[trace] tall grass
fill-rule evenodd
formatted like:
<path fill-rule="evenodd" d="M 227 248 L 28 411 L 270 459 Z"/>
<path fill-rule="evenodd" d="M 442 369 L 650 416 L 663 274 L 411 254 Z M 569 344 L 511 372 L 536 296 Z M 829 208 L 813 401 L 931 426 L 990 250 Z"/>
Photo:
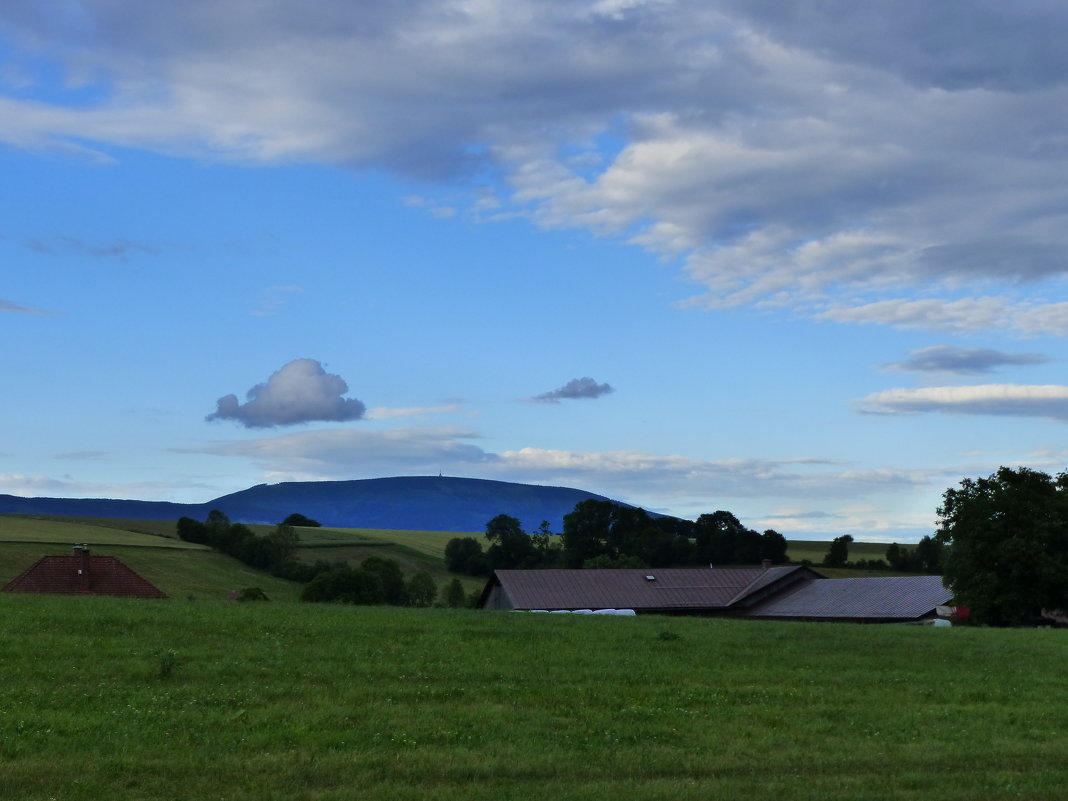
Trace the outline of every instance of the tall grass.
<path fill-rule="evenodd" d="M 1059 799 L 1068 783 L 1068 765 L 1063 756 L 1068 707 L 1061 694 L 1068 643 L 1065 632 L 803 624 L 644 617 L 623 618 L 436 610 L 13 596 L 0 596 L 0 796 L 23 799 L 373 799 L 858 799 Z"/>

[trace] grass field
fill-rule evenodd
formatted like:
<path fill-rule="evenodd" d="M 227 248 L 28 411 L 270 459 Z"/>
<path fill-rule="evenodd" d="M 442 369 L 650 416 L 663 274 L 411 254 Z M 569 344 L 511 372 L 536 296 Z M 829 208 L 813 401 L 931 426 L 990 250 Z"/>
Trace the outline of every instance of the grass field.
<path fill-rule="evenodd" d="M 58 519 L 0 515 L 0 542 L 38 542 L 51 544 L 128 545 L 176 548 L 205 549 L 205 546 L 184 542 L 173 536 L 175 524 L 169 522 L 170 538 L 160 533 L 152 533 L 145 524 L 153 521 L 107 521 L 95 519 Z"/>
<path fill-rule="evenodd" d="M 908 799 L 941 800 L 1061 799 L 1068 781 L 1064 748 L 1068 709 L 1062 690 L 1068 631 L 781 623 L 648 617 L 622 618 L 435 610 L 0 595 L 0 788 L 11 799 L 226 799 L 230 801 L 385 799 L 584 799 Z"/>

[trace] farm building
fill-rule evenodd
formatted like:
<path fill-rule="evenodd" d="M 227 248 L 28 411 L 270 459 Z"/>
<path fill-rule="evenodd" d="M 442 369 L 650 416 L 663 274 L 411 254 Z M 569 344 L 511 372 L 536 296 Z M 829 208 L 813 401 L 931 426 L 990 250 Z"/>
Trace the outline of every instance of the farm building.
<path fill-rule="evenodd" d="M 936 576 L 829 579 L 804 566 L 727 569 L 500 570 L 489 579 L 479 601 L 478 608 L 525 611 L 567 611 L 629 608 L 640 614 L 728 616 L 764 619 L 871 622 L 908 622 L 937 617 L 936 607 L 946 604 L 953 596 Z"/>
<path fill-rule="evenodd" d="M 478 603 L 479 608 L 510 610 L 567 610 L 617 608 L 633 609 L 641 614 L 711 615 L 746 609 L 801 582 L 818 578 L 818 574 L 806 567 L 790 566 L 746 569 L 688 568 L 684 569 L 526 570 L 497 570 L 487 583 Z"/>
<path fill-rule="evenodd" d="M 110 556 L 92 556 L 87 546 L 79 545 L 74 547 L 71 555 L 42 557 L 21 574 L 2 588 L 4 592 L 60 594 L 88 594 L 143 598 L 165 598 L 164 593 L 118 559 Z"/>

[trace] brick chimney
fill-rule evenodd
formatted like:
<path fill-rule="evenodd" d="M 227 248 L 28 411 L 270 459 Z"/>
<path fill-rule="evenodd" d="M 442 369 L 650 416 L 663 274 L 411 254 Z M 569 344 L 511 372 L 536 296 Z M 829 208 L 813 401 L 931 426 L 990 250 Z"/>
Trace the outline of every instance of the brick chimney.
<path fill-rule="evenodd" d="M 78 564 L 79 588 L 82 593 L 87 593 L 91 592 L 91 558 L 89 546 L 82 544 L 73 546 L 72 556 L 80 557 Z"/>

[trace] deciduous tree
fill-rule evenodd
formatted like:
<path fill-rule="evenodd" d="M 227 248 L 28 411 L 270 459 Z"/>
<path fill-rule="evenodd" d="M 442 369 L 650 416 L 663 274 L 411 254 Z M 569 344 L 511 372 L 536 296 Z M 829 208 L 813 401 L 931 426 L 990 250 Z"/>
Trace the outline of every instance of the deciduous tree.
<path fill-rule="evenodd" d="M 971 608 L 974 620 L 997 625 L 1013 624 L 1041 615 L 1043 610 L 1068 609 L 1068 474 L 1062 472 L 1055 477 L 1032 469 L 1002 467 L 988 478 L 964 479 L 958 488 L 947 489 L 938 512 L 941 521 L 935 539 L 948 547 L 943 560 L 943 578 L 960 603 Z"/>

